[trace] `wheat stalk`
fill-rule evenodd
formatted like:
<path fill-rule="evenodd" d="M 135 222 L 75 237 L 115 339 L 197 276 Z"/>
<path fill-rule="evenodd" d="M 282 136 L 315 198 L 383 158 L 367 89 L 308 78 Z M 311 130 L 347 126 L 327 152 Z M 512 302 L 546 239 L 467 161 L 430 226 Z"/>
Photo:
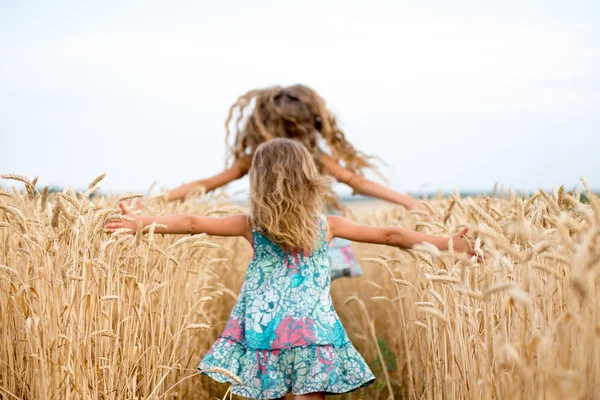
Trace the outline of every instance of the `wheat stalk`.
<path fill-rule="evenodd" d="M 26 177 L 22 175 L 12 174 L 2 174 L 0 177 L 2 179 L 12 180 L 19 181 L 23 183 L 28 186 L 32 186 L 32 182 Z"/>
<path fill-rule="evenodd" d="M 138 193 L 129 193 L 121 196 L 117 199 L 120 202 L 140 198 L 141 198 L 145 195 Z"/>
<path fill-rule="evenodd" d="M 97 184 L 101 182 L 106 176 L 106 173 L 103 173 L 94 179 L 88 186 L 88 191 L 97 186 Z"/>

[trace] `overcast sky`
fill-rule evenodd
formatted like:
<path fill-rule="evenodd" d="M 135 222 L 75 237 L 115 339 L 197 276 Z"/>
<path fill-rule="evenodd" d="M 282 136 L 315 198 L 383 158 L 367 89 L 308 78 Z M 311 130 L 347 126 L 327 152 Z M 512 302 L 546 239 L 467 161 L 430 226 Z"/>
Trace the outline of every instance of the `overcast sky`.
<path fill-rule="evenodd" d="M 402 191 L 491 189 L 495 182 L 526 190 L 563 184 L 573 188 L 584 174 L 597 189 L 600 185 L 600 2 L 594 1 L 348 1 L 148 1 L 0 1 L 0 172 L 39 176 L 41 184 L 84 187 L 101 172 L 109 173 L 102 188 L 118 191 L 144 191 L 155 181 L 166 188 L 218 172 L 224 166 L 224 123 L 230 105 L 246 90 L 271 85 L 308 84 L 320 93 L 338 117 L 349 139 L 362 151 L 380 156 L 390 165 L 384 169 L 392 187 Z M 246 180 L 230 187 L 235 191 L 247 188 Z"/>

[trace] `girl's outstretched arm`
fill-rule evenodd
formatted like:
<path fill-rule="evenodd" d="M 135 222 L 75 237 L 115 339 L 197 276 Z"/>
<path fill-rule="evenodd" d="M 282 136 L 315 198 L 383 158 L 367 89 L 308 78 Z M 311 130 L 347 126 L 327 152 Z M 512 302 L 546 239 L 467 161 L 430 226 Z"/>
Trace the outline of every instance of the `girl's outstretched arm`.
<path fill-rule="evenodd" d="M 418 244 L 428 242 L 443 251 L 448 249 L 450 238 L 426 234 L 414 231 L 406 228 L 392 227 L 379 227 L 368 225 L 363 225 L 355 223 L 343 217 L 337 216 L 328 216 L 327 219 L 329 229 L 328 234 L 328 240 L 335 237 L 344 238 L 352 241 L 385 245 L 397 247 L 404 249 L 409 249 Z M 471 252 L 471 247 L 464 237 L 469 230 L 466 228 L 458 234 L 452 237 L 453 243 L 453 247 L 456 252 Z"/>
<path fill-rule="evenodd" d="M 401 205 L 410 210 L 419 210 L 428 211 L 423 203 L 409 196 L 401 194 L 389 188 L 365 178 L 361 177 L 350 171 L 342 167 L 337 161 L 323 152 L 320 159 L 324 166 L 333 176 L 338 181 L 347 184 L 353 189 L 355 193 L 369 196 Z"/>
<path fill-rule="evenodd" d="M 171 190 L 167 194 L 168 201 L 172 201 L 184 199 L 190 192 L 199 187 L 204 187 L 207 193 L 214 190 L 246 175 L 250 167 L 250 160 L 245 159 L 243 160 L 235 160 L 231 167 L 214 176 L 204 179 L 188 183 Z"/>
<path fill-rule="evenodd" d="M 136 216 L 127 209 L 123 203 L 118 204 L 124 216 L 129 217 L 134 220 L 123 220 L 119 219 L 110 221 L 106 224 L 106 228 L 111 232 L 115 231 L 122 228 L 130 229 L 132 233 L 137 231 L 139 225 L 143 227 L 150 226 L 154 221 L 157 224 L 166 225 L 166 227 L 157 227 L 154 232 L 159 233 L 184 234 L 193 234 L 204 233 L 214 236 L 242 236 L 251 242 L 251 229 L 249 223 L 248 215 L 235 215 L 223 217 L 204 217 L 187 214 L 177 214 L 166 216 Z"/>

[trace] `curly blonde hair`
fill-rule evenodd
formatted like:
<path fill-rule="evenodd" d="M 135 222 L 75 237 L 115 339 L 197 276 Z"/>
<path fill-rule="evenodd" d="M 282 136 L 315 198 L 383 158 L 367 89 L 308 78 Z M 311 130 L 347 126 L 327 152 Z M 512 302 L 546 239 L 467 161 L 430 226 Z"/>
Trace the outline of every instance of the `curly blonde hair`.
<path fill-rule="evenodd" d="M 320 222 L 319 215 L 322 210 L 324 197 L 328 191 L 331 183 L 330 178 L 320 174 L 309 151 L 300 143 L 287 139 L 274 139 L 258 146 L 249 172 L 250 184 L 250 214 L 253 228 L 264 233 L 268 238 L 286 250 L 301 250 L 311 251 L 316 249 Z"/>
<path fill-rule="evenodd" d="M 371 169 L 383 178 L 379 170 L 371 161 L 374 157 L 365 154 L 355 149 L 338 126 L 335 117 L 326 106 L 325 101 L 315 91 L 304 85 L 294 85 L 287 87 L 276 86 L 263 89 L 251 90 L 243 95 L 231 106 L 225 125 L 228 150 L 227 164 L 229 165 L 235 160 L 242 160 L 247 164 L 260 144 L 276 138 L 288 138 L 302 143 L 313 157 L 319 171 L 324 172 L 319 158 L 319 136 L 324 140 L 331 152 L 332 157 L 343 164 L 345 168 L 362 177 L 366 169 Z M 230 145 L 231 125 L 235 127 L 235 140 Z M 331 189 L 329 195 L 331 200 L 338 199 Z M 235 124 L 231 123 L 235 118 Z"/>

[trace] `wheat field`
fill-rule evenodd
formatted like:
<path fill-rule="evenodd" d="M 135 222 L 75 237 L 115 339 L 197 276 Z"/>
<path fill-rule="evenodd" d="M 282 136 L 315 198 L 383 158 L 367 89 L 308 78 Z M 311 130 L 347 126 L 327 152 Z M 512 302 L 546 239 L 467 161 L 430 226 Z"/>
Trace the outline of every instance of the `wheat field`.
<path fill-rule="evenodd" d="M 540 190 L 530 196 L 518 196 L 511 192 L 471 198 L 439 196 L 425 201 L 435 218 L 386 204 L 350 209 L 353 219 L 379 225 L 399 225 L 425 232 L 449 236 L 468 224 L 479 259 L 436 250 L 425 244 L 411 251 L 361 244 L 354 246 L 366 273 L 361 278 L 345 278 L 332 282 L 332 298 L 351 339 L 378 377 L 375 385 L 341 398 L 354 399 L 592 399 L 600 389 L 600 304 L 596 292 L 600 282 L 600 200 L 588 190 L 585 204 L 578 193 L 567 193 L 561 188 L 549 193 Z M 119 213 L 117 202 L 139 196 L 96 196 L 102 176 L 93 181 L 84 194 L 69 189 L 54 195 L 36 187 L 36 181 L 17 175 L 3 175 L 3 184 L 21 180 L 26 191 L 0 189 L 0 399 L 231 399 L 228 388 L 198 374 L 195 367 L 221 330 L 235 301 L 252 248 L 241 239 L 154 234 L 152 226 L 144 235 L 109 235 L 102 230 L 106 219 Z M 161 195 L 146 200 L 146 210 L 159 214 L 183 212 L 207 215 L 222 215 L 241 211 L 225 194 L 191 198 L 179 204 L 168 204 Z"/>

